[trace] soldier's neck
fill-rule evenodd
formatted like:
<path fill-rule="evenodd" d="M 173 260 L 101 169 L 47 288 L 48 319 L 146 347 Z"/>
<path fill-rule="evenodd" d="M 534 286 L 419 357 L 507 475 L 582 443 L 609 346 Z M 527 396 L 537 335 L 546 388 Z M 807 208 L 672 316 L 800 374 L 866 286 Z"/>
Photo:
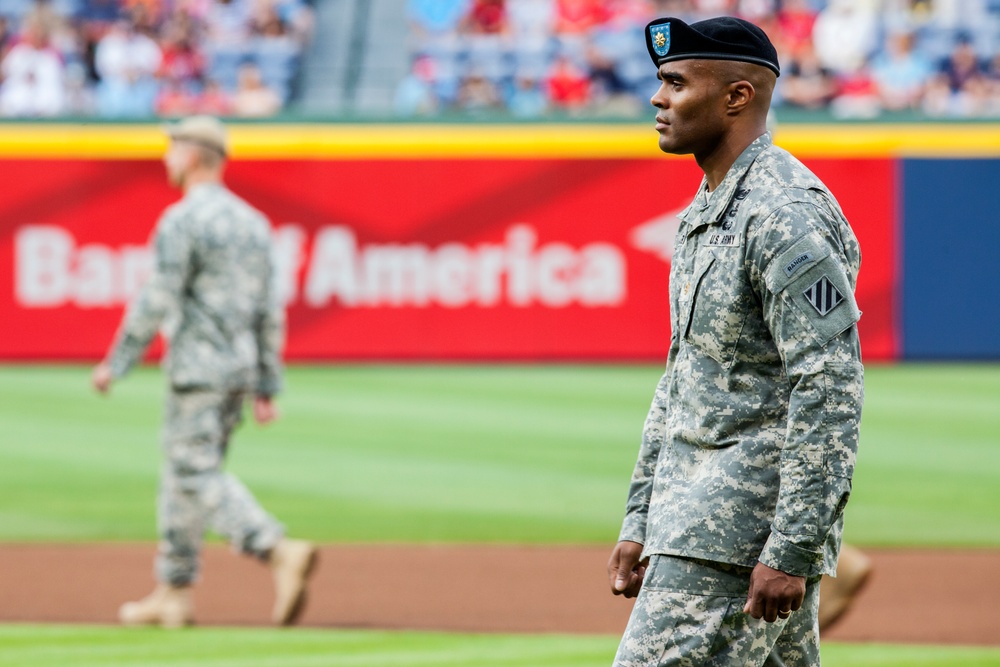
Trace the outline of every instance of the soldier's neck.
<path fill-rule="evenodd" d="M 748 125 L 738 125 L 721 137 L 720 141 L 709 151 L 704 154 L 695 156 L 698 163 L 705 175 L 709 192 L 713 191 L 724 179 L 731 167 L 748 146 L 767 131 L 762 122 L 759 127 Z"/>
<path fill-rule="evenodd" d="M 204 184 L 221 184 L 221 172 L 217 170 L 212 170 L 201 169 L 194 170 L 187 174 L 183 183 L 182 189 L 185 194 L 190 191 L 193 187 Z"/>

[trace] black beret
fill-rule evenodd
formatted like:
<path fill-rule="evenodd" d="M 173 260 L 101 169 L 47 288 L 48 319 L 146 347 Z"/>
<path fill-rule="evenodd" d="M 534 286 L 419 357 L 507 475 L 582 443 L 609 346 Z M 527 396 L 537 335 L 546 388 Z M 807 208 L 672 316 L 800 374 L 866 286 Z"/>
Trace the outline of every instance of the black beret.
<path fill-rule="evenodd" d="M 677 18 L 659 18 L 648 24 L 645 35 L 646 43 L 650 56 L 657 67 L 666 62 L 687 59 L 731 60 L 748 62 L 767 67 L 780 76 L 780 70 L 776 50 L 763 30 L 748 21 L 733 17 L 717 17 L 689 24 Z"/>

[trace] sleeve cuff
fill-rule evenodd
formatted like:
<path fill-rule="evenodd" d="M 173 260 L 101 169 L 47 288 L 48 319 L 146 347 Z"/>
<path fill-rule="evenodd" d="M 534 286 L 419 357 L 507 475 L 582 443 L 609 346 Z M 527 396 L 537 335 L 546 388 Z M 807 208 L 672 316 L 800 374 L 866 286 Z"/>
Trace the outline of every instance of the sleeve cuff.
<path fill-rule="evenodd" d="M 810 549 L 797 545 L 786 536 L 776 531 L 772 527 L 772 531 L 759 557 L 760 562 L 770 567 L 795 576 L 812 577 L 822 575 L 824 570 L 823 548 Z"/>
<path fill-rule="evenodd" d="M 625 518 L 621 531 L 619 535 L 618 541 L 629 541 L 645 545 L 646 521 L 645 517 L 634 516 L 630 515 Z"/>
<path fill-rule="evenodd" d="M 126 375 L 137 362 L 141 354 L 142 350 L 128 338 L 123 338 L 112 350 L 108 358 L 107 362 L 112 372 L 113 378 L 118 379 Z"/>
<path fill-rule="evenodd" d="M 280 393 L 282 381 L 278 378 L 272 377 L 262 378 L 258 382 L 256 389 L 256 395 L 270 398 Z"/>

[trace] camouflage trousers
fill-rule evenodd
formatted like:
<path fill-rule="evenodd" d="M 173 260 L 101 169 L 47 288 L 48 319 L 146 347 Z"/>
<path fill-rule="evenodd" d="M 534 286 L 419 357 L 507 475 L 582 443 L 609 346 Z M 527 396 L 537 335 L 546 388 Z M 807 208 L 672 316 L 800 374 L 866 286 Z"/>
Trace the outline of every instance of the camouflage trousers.
<path fill-rule="evenodd" d="M 653 555 L 614 663 L 614 667 L 811 667 L 820 665 L 818 622 L 819 578 L 808 581 L 803 606 L 786 620 L 767 623 L 742 612 L 749 588 L 750 568 L 676 557 Z"/>
<path fill-rule="evenodd" d="M 234 476 L 222 470 L 228 443 L 233 430 L 241 421 L 245 392 L 234 392 L 194 390 L 168 392 L 162 438 L 164 457 L 158 501 L 158 531 L 160 539 L 155 569 L 159 581 L 175 585 L 191 584 L 197 577 L 202 540 L 207 527 L 224 537 L 236 551 L 264 559 L 283 535 L 283 527 L 261 507 L 247 488 Z"/>

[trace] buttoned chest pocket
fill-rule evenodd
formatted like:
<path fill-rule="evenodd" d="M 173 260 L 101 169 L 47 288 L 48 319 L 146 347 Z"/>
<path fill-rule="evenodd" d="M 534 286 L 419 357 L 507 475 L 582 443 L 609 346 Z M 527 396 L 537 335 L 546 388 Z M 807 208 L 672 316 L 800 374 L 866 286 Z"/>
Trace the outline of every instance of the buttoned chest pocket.
<path fill-rule="evenodd" d="M 734 358 L 738 344 L 748 316 L 753 298 L 742 267 L 741 247 L 704 249 L 704 254 L 697 264 L 691 283 L 686 322 L 683 329 L 685 340 L 724 366 L 730 365 Z"/>

